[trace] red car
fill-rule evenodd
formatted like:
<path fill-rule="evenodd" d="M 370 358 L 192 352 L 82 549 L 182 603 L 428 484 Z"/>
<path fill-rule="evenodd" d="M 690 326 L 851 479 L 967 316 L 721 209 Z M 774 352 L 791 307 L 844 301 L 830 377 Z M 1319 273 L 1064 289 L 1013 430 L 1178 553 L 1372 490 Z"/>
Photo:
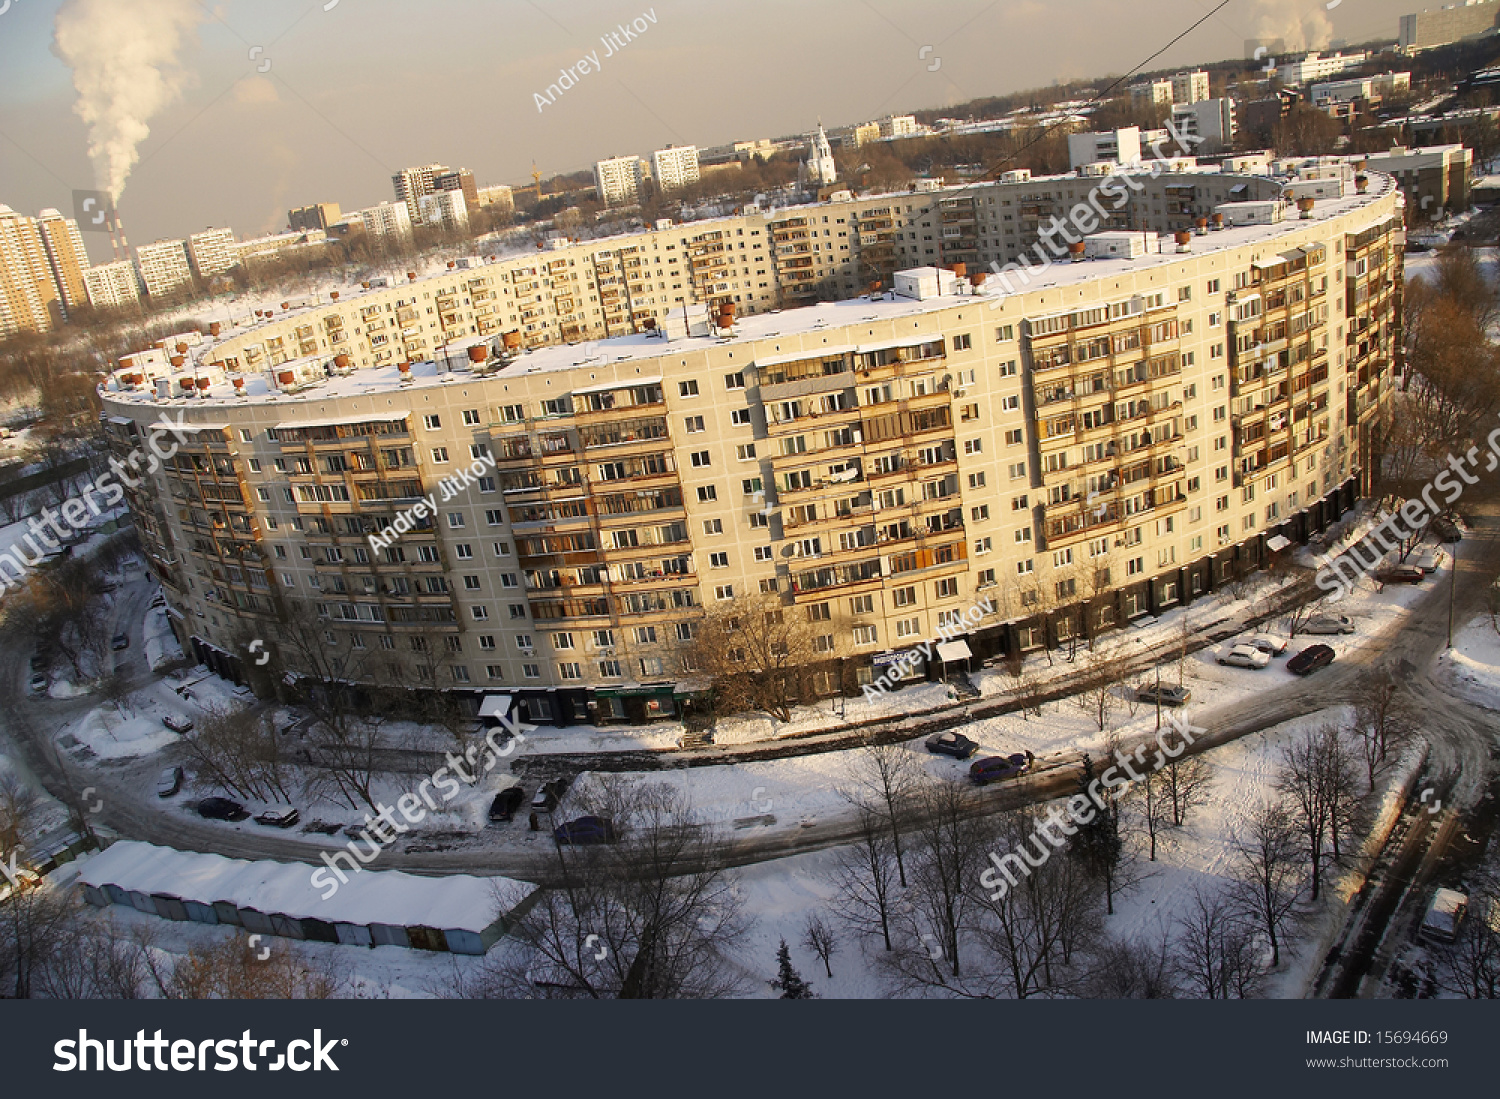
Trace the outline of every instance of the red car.
<path fill-rule="evenodd" d="M 1330 646 L 1316 643 L 1290 659 L 1287 664 L 1287 670 L 1300 676 L 1305 676 L 1333 662 L 1336 653 Z"/>

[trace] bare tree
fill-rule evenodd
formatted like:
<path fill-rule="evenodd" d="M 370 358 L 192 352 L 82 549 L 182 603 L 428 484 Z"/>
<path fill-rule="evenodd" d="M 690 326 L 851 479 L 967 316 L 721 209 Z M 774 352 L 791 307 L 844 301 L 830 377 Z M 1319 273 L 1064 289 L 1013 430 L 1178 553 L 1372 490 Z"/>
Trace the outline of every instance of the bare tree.
<path fill-rule="evenodd" d="M 862 749 L 862 762 L 858 774 L 863 792 L 850 798 L 858 803 L 868 803 L 878 807 L 890 832 L 901 888 L 908 886 L 902 840 L 904 825 L 912 810 L 913 793 L 924 773 L 915 754 L 905 744 L 871 744 Z"/>
<path fill-rule="evenodd" d="M 1122 652 L 1099 645 L 1093 648 L 1085 657 L 1084 668 L 1074 701 L 1095 723 L 1099 731 L 1105 731 L 1112 713 L 1119 704 L 1122 685 L 1128 689 L 1125 682 L 1129 671 L 1129 660 Z"/>
<path fill-rule="evenodd" d="M 837 866 L 834 877 L 840 902 L 840 917 L 860 935 L 881 935 L 885 951 L 892 951 L 892 926 L 899 906 L 898 871 L 894 844 L 884 814 L 873 806 L 857 802 L 855 806 L 857 826 L 854 842 L 837 850 Z"/>
<path fill-rule="evenodd" d="M 1158 836 L 1172 821 L 1172 801 L 1167 791 L 1167 776 L 1163 770 L 1151 771 L 1129 789 L 1127 796 L 1129 803 L 1133 805 L 1141 827 L 1148 838 L 1148 861 L 1155 862 Z"/>
<path fill-rule="evenodd" d="M 267 956 L 244 935 L 239 935 L 202 947 L 193 947 L 167 969 L 152 972 L 161 997 L 171 999 L 334 999 L 349 989 L 349 976 L 337 953 L 299 948 L 284 940 L 277 940 Z"/>
<path fill-rule="evenodd" d="M 1290 819 L 1301 837 L 1310 869 L 1311 901 L 1320 897 L 1322 876 L 1327 860 L 1341 861 L 1345 835 L 1354 830 L 1358 820 L 1358 803 L 1354 793 L 1357 781 L 1354 760 L 1337 726 L 1325 726 L 1309 732 L 1289 746 L 1284 755 L 1284 766 L 1277 784 L 1288 810 Z"/>
<path fill-rule="evenodd" d="M 980 875 L 986 847 L 983 828 L 974 816 L 965 789 L 957 783 L 928 778 L 914 789 L 912 868 L 906 906 L 899 912 L 896 949 L 883 959 L 898 981 L 912 989 L 938 987 L 958 990 L 965 987 L 962 959 L 975 885 Z"/>
<path fill-rule="evenodd" d="M 1024 878 L 1008 888 L 988 887 L 982 879 L 974 896 L 976 917 L 972 939 L 984 950 L 983 965 L 976 966 L 974 980 L 979 994 L 1011 996 L 1020 999 L 1077 992 L 1086 975 L 1085 963 L 1102 935 L 1103 915 L 1095 877 L 1083 861 L 1066 849 L 1053 849 L 1049 858 L 1040 850 L 1046 819 L 1039 809 L 1029 807 L 1002 815 L 992 839 L 992 849 L 1022 856 L 1028 869 Z M 1038 858 L 1034 861 L 1028 850 L 1036 850 Z"/>
<path fill-rule="evenodd" d="M 1364 690 L 1355 710 L 1354 727 L 1360 742 L 1360 754 L 1365 767 L 1369 789 L 1373 791 L 1377 774 L 1388 762 L 1391 749 L 1398 749 L 1414 732 L 1416 724 L 1405 689 L 1394 677 L 1385 676 L 1378 679 Z"/>
<path fill-rule="evenodd" d="M 1256 805 L 1234 831 L 1231 840 L 1233 887 L 1232 895 L 1238 910 L 1265 935 L 1272 952 L 1272 968 L 1279 967 L 1281 939 L 1305 882 L 1296 827 L 1286 807 L 1282 803 L 1265 801 Z"/>
<path fill-rule="evenodd" d="M 1212 765 L 1203 755 L 1180 755 L 1162 767 L 1163 791 L 1171 808 L 1173 826 L 1181 827 L 1193 810 L 1207 803 L 1210 797 L 1214 778 Z"/>
<path fill-rule="evenodd" d="M 1086 995 L 1097 998 L 1122 999 L 1170 999 L 1176 996 L 1176 976 L 1168 938 L 1164 930 L 1154 941 L 1146 938 L 1108 941 L 1098 951 L 1086 985 Z"/>
<path fill-rule="evenodd" d="M 1177 918 L 1178 933 L 1174 941 L 1174 964 L 1181 987 L 1187 994 L 1204 999 L 1250 998 L 1259 991 L 1261 976 L 1255 957 L 1253 929 L 1246 924 L 1240 907 L 1229 894 L 1196 887 L 1186 912 Z"/>
<path fill-rule="evenodd" d="M 283 755 L 283 745 L 269 716 L 247 708 L 217 709 L 210 707 L 181 741 L 188 754 L 187 759 L 198 781 L 227 791 L 241 797 L 266 801 L 290 801 L 290 769 Z"/>
<path fill-rule="evenodd" d="M 1317 586 L 1314 574 L 1307 572 L 1297 576 L 1292 582 L 1275 594 L 1285 611 L 1285 624 L 1289 638 L 1295 639 L 1299 633 L 1318 612 L 1323 593 Z"/>
<path fill-rule="evenodd" d="M 626 794 L 614 789 L 604 793 L 619 835 L 616 843 L 579 847 L 561 847 L 540 862 L 533 876 L 552 882 L 516 920 L 514 948 L 502 953 L 456 990 L 459 995 L 583 998 L 710 998 L 731 994 L 742 986 L 744 977 L 725 957 L 742 940 L 746 926 L 742 901 L 725 870 L 722 836 L 696 819 L 674 790 L 656 785 Z M 517 898 L 500 898 L 500 909 L 509 911 Z"/>
<path fill-rule="evenodd" d="M 1467 999 L 1500 999 L 1500 885 L 1491 873 L 1482 872 L 1469 888 L 1468 917 L 1464 922 L 1457 942 L 1437 964 L 1437 981 L 1445 990 Z"/>
<path fill-rule="evenodd" d="M 715 707 L 720 713 L 762 712 L 781 722 L 790 721 L 792 700 L 798 696 L 803 675 L 816 661 L 809 623 L 798 614 L 789 614 L 776 593 L 748 593 L 714 604 L 699 623 L 690 655 L 694 666 L 712 681 Z"/>
<path fill-rule="evenodd" d="M 803 946 L 814 953 L 825 966 L 825 973 L 828 978 L 832 979 L 831 958 L 837 953 L 838 947 L 837 936 L 832 927 L 817 912 L 808 916 L 804 930 Z"/>

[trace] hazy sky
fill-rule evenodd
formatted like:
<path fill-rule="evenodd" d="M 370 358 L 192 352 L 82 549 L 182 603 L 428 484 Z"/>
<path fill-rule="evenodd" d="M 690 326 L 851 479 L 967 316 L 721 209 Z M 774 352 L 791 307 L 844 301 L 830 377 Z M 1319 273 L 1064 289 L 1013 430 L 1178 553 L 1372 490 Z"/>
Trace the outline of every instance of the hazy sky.
<path fill-rule="evenodd" d="M 607 155 L 647 153 L 668 143 L 709 145 L 803 131 L 821 119 L 832 126 L 1070 79 L 1128 72 L 1213 9 L 1215 0 L 770 0 L 762 2 L 595 0 L 406 0 L 296 0 L 224 0 L 199 6 L 197 27 L 178 59 L 186 75 L 181 95 L 153 117 L 120 206 L 132 244 L 228 224 L 243 237 L 280 229 L 288 206 L 334 200 L 350 211 L 391 197 L 390 174 L 403 166 L 435 161 L 471 168 L 481 183 L 527 183 L 533 158 L 544 175 L 580 169 Z M 0 16 L 0 201 L 28 214 L 50 205 L 72 214 L 71 189 L 94 187 L 85 127 L 74 111 L 73 75 L 53 50 L 54 23 L 62 0 L 12 0 Z M 1294 0 L 1232 0 L 1149 68 L 1242 56 L 1247 38 L 1359 39 L 1394 36 L 1406 0 Z M 601 66 L 540 112 L 533 99 L 567 67 L 597 49 Z M 600 36 L 650 12 L 656 22 L 609 58 Z M 149 6 L 159 0 L 110 0 L 120 7 Z"/>

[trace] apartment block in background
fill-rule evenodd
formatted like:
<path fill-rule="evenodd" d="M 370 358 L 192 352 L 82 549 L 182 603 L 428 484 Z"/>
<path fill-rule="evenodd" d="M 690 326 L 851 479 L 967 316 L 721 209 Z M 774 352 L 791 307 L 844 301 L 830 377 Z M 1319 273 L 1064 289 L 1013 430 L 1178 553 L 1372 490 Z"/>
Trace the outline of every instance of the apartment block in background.
<path fill-rule="evenodd" d="M 1405 52 L 1414 52 L 1493 32 L 1500 14 L 1500 5 L 1491 0 L 1467 0 L 1467 2 L 1449 5 L 1436 9 L 1400 16 L 1398 30 L 1398 47 Z"/>
<path fill-rule="evenodd" d="M 464 193 L 460 190 L 440 190 L 419 199 L 419 208 L 422 225 L 436 226 L 452 232 L 466 232 L 468 227 L 468 212 Z"/>
<path fill-rule="evenodd" d="M 1401 188 L 1416 219 L 1426 220 L 1468 208 L 1469 203 L 1473 160 L 1473 151 L 1458 143 L 1417 148 L 1394 147 L 1386 153 L 1371 154 L 1366 158 L 1368 168 L 1393 176 Z"/>
<path fill-rule="evenodd" d="M 207 280 L 233 269 L 239 262 L 236 239 L 232 230 L 227 228 L 216 228 L 190 235 L 187 242 L 188 254 L 193 271 L 199 279 Z"/>
<path fill-rule="evenodd" d="M 85 288 L 89 303 L 95 309 L 119 308 L 139 304 L 141 295 L 139 278 L 135 265 L 126 259 L 91 267 L 84 274 Z"/>
<path fill-rule="evenodd" d="M 461 192 L 464 198 L 466 209 L 473 210 L 479 207 L 479 194 L 472 171 L 462 168 L 436 174 L 433 178 L 433 192 Z"/>
<path fill-rule="evenodd" d="M 193 276 L 184 239 L 160 240 L 151 244 L 137 247 L 137 262 L 146 294 L 151 297 L 158 297 L 169 294 L 191 283 Z"/>
<path fill-rule="evenodd" d="M 387 242 L 411 241 L 413 220 L 407 202 L 394 203 L 383 202 L 379 205 L 360 212 L 359 216 L 363 223 L 365 229 L 371 238 Z"/>
<path fill-rule="evenodd" d="M 695 146 L 669 146 L 665 149 L 656 151 L 652 155 L 652 173 L 658 187 L 663 192 L 680 189 L 698 181 L 700 177 L 698 151 Z"/>
<path fill-rule="evenodd" d="M 639 202 L 645 176 L 641 159 L 636 156 L 613 157 L 596 163 L 594 170 L 596 188 L 599 199 L 607 205 L 629 205 Z"/>
<path fill-rule="evenodd" d="M 396 200 L 406 205 L 413 220 L 418 218 L 420 198 L 435 191 L 435 181 L 437 177 L 449 171 L 446 165 L 432 164 L 404 169 L 394 174 L 392 180 Z"/>
<path fill-rule="evenodd" d="M 62 319 L 62 299 L 50 268 L 41 232 L 36 219 L 15 212 L 7 206 L 0 205 L 0 337 L 25 331 L 46 332 Z"/>
<path fill-rule="evenodd" d="M 63 217 L 59 211 L 49 208 L 40 212 L 38 226 L 52 276 L 61 299 L 63 316 L 68 317 L 74 310 L 89 304 L 83 276 L 91 265 L 77 222 L 73 219 Z"/>
<path fill-rule="evenodd" d="M 341 220 L 341 211 L 338 203 L 317 203 L 288 211 L 288 227 L 293 230 L 307 230 L 314 229 L 326 231 L 334 224 Z"/>
<path fill-rule="evenodd" d="M 1071 167 L 1075 169 L 1090 164 L 1107 161 L 1125 165 L 1139 164 L 1142 156 L 1142 133 L 1138 127 L 1132 126 L 1110 131 L 1068 134 L 1067 140 Z"/>

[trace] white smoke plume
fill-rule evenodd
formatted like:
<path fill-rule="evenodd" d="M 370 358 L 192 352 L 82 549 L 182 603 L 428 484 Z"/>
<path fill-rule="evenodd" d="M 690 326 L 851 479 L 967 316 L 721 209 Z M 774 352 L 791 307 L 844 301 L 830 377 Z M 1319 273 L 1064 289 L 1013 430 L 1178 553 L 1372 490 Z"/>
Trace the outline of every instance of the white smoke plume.
<path fill-rule="evenodd" d="M 55 16 L 53 52 L 71 68 L 77 99 L 73 109 L 89 129 L 89 153 L 98 187 L 117 201 L 139 156 L 139 146 L 149 134 L 148 120 L 180 95 L 190 76 L 178 63 L 179 54 L 206 13 L 194 0 L 67 0 Z"/>
<path fill-rule="evenodd" d="M 1331 36 L 1332 26 L 1323 6 L 1315 0 L 1256 0 L 1253 6 L 1255 18 L 1255 39 L 1262 42 L 1281 41 L 1286 51 L 1293 53 L 1319 49 L 1327 44 Z"/>

